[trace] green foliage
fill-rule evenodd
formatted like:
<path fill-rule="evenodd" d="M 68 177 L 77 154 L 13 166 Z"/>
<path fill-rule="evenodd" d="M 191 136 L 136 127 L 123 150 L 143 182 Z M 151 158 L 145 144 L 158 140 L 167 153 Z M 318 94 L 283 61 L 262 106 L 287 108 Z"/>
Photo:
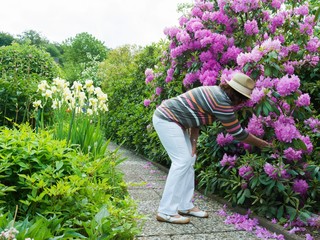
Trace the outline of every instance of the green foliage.
<path fill-rule="evenodd" d="M 155 44 L 150 46 L 140 49 L 135 46 L 124 46 L 110 51 L 105 61 L 101 64 L 100 73 L 103 77 L 102 87 L 104 91 L 108 93 L 109 101 L 109 111 L 105 118 L 106 136 L 121 144 L 131 148 L 144 155 L 150 157 L 150 159 L 161 161 L 167 161 L 166 154 L 161 145 L 155 132 L 152 131 L 151 122 L 153 111 L 153 107 L 146 108 L 143 104 L 144 99 L 152 97 L 155 93 L 146 88 L 144 70 L 153 66 L 159 61 L 159 57 L 164 44 Z M 161 153 L 158 152 L 160 147 Z"/>
<path fill-rule="evenodd" d="M 25 31 L 17 37 L 17 42 L 21 44 L 33 45 L 39 47 L 49 43 L 49 41 L 43 36 L 38 32 L 37 32 L 34 30 L 28 30 L 26 31 Z"/>
<path fill-rule="evenodd" d="M 59 68 L 47 52 L 41 50 L 34 46 L 14 44 L 12 46 L 0 47 L 0 110 L 0 125 L 10 124 L 7 119 L 8 118 L 17 123 L 18 123 L 30 120 L 31 116 L 31 104 L 36 92 L 37 85 L 40 80 L 55 78 L 59 73 Z"/>
<path fill-rule="evenodd" d="M 66 79 L 71 82 L 80 79 L 83 71 L 88 67 L 90 67 L 92 60 L 99 62 L 103 61 L 106 57 L 107 53 L 107 49 L 102 42 L 94 37 L 88 33 L 84 32 L 76 35 L 75 37 L 70 38 L 63 42 L 61 46 L 63 50 L 63 63 L 65 74 Z"/>
<path fill-rule="evenodd" d="M 116 170 L 116 166 L 122 161 L 114 152 L 106 152 L 104 156 L 95 157 L 91 155 L 84 155 L 72 149 L 68 148 L 65 141 L 54 140 L 49 132 L 41 131 L 36 135 L 28 125 L 21 125 L 19 129 L 1 129 L 0 140 L 0 154 L 1 166 L 0 171 L 1 183 L 0 208 L 2 213 L 0 217 L 0 231 L 14 227 L 19 231 L 16 239 L 23 239 L 27 237 L 38 239 L 61 238 L 68 239 L 72 238 L 107 239 L 132 239 L 138 231 L 136 221 L 137 217 L 135 205 L 129 198 L 126 190 L 126 186 L 122 179 L 122 175 Z"/>
<path fill-rule="evenodd" d="M 14 40 L 14 38 L 11 34 L 3 32 L 0 32 L 0 47 L 3 46 L 8 46 L 12 44 Z"/>

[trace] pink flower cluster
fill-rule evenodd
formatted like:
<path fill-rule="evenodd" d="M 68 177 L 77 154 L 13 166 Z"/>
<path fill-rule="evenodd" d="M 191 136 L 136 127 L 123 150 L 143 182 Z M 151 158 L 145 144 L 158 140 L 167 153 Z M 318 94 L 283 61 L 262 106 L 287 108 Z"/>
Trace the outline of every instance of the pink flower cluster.
<path fill-rule="evenodd" d="M 273 179 L 277 179 L 281 178 L 286 179 L 290 178 L 290 176 L 284 168 L 284 166 L 283 165 L 277 166 L 273 166 L 272 164 L 268 163 L 267 162 L 264 166 L 264 170 L 267 175 L 271 178 Z"/>
<path fill-rule="evenodd" d="M 301 107 L 309 106 L 311 101 L 311 99 L 308 93 L 300 95 L 296 101 L 296 106 Z"/>
<path fill-rule="evenodd" d="M 300 81 L 299 77 L 295 75 L 291 75 L 291 77 L 287 75 L 286 75 L 280 79 L 279 80 L 276 86 L 276 89 L 281 96 L 285 96 L 289 95 L 294 92 L 298 90 L 300 86 Z"/>
<path fill-rule="evenodd" d="M 248 180 L 252 177 L 254 176 L 253 170 L 251 166 L 247 165 L 244 165 L 240 167 L 238 171 L 239 171 L 239 174 L 243 179 Z"/>
<path fill-rule="evenodd" d="M 224 154 L 222 160 L 220 162 L 221 166 L 225 166 L 229 165 L 230 167 L 234 167 L 236 163 L 237 157 L 236 155 L 232 156 L 230 156 L 226 154 Z"/>
<path fill-rule="evenodd" d="M 304 121 L 304 125 L 305 124 L 315 133 L 320 132 L 320 120 L 313 117 L 311 117 L 307 119 Z"/>
<path fill-rule="evenodd" d="M 154 78 L 154 74 L 152 69 L 149 68 L 145 70 L 145 74 L 146 78 L 145 82 L 147 83 L 151 82 Z"/>
<path fill-rule="evenodd" d="M 290 117 L 280 116 L 277 121 L 275 121 L 273 126 L 275 131 L 275 135 L 278 140 L 282 142 L 291 143 L 293 139 L 300 137 L 300 133 L 298 129 L 296 128 L 295 124 L 294 119 Z"/>
<path fill-rule="evenodd" d="M 258 219 L 254 218 L 253 219 L 249 217 L 250 212 L 249 210 L 247 215 L 242 215 L 238 213 L 233 213 L 229 215 L 227 214 L 226 210 L 226 206 L 225 206 L 217 213 L 221 216 L 226 218 L 224 222 L 226 224 L 230 225 L 234 225 L 236 229 L 240 230 L 244 230 L 248 232 L 251 232 L 257 236 L 258 238 L 265 239 L 285 240 L 284 236 L 281 234 L 277 235 L 276 233 L 272 233 L 265 228 L 264 228 L 260 226 L 259 225 Z"/>
<path fill-rule="evenodd" d="M 219 146 L 222 147 L 227 145 L 231 143 L 234 139 L 234 137 L 228 133 L 225 136 L 223 133 L 219 133 L 217 136 L 217 139 L 216 140 Z"/>
<path fill-rule="evenodd" d="M 305 195 L 306 194 L 309 187 L 308 183 L 305 180 L 301 179 L 295 179 L 293 183 L 293 190 L 297 193 L 303 195 Z"/>
<path fill-rule="evenodd" d="M 262 137 L 263 136 L 265 132 L 263 124 L 263 119 L 262 117 L 258 117 L 255 115 L 253 115 L 251 119 L 250 119 L 248 124 L 247 129 L 250 133 L 256 136 Z"/>
<path fill-rule="evenodd" d="M 296 150 L 291 147 L 288 148 L 284 150 L 284 155 L 286 159 L 290 162 L 293 161 L 297 161 L 301 160 L 303 152 L 301 151 L 303 150 Z"/>

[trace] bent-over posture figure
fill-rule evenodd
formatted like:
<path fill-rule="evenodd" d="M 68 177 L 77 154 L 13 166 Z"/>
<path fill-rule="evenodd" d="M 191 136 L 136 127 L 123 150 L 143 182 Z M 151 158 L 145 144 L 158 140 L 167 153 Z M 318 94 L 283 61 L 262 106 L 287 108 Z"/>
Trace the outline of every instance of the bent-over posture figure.
<path fill-rule="evenodd" d="M 156 218 L 159 221 L 182 224 L 190 222 L 190 218 L 182 215 L 199 217 L 203 218 L 208 217 L 208 213 L 199 209 L 193 205 L 192 200 L 194 192 L 194 165 L 196 158 L 196 145 L 199 132 L 199 127 L 203 125 L 209 125 L 218 120 L 235 139 L 261 148 L 269 145 L 267 142 L 254 136 L 243 129 L 235 115 L 233 107 L 249 99 L 255 83 L 251 78 L 244 74 L 240 73 L 235 73 L 230 81 L 223 85 L 217 86 L 203 86 L 192 89 L 176 97 L 164 101 L 155 111 L 153 117 L 153 124 L 156 131 L 162 144 L 166 150 L 171 160 L 171 165 Z"/>

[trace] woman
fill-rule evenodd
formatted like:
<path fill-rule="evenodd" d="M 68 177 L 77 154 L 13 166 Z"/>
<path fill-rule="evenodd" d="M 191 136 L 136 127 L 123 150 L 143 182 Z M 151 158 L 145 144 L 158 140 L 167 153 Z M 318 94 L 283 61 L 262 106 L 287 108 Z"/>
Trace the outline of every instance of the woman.
<path fill-rule="evenodd" d="M 153 124 L 156 131 L 162 144 L 166 150 L 172 162 L 158 210 L 156 218 L 158 221 L 181 224 L 190 223 L 190 218 L 183 215 L 203 218 L 208 217 L 208 213 L 199 209 L 193 205 L 192 200 L 194 192 L 194 165 L 196 158 L 196 145 L 199 132 L 199 126 L 204 125 L 210 125 L 214 120 L 219 120 L 226 129 L 235 139 L 261 148 L 269 145 L 267 142 L 254 136 L 243 129 L 235 115 L 233 107 L 244 102 L 250 98 L 255 83 L 251 78 L 244 74 L 240 73 L 235 73 L 230 81 L 225 84 L 218 86 L 204 86 L 192 89 L 181 95 L 163 102 L 155 111 L 153 117 Z"/>

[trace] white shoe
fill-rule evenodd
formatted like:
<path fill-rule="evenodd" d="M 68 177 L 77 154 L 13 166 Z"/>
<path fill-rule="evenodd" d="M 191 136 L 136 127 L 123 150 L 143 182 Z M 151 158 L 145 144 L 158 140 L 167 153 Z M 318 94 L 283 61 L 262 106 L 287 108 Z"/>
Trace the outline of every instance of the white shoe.
<path fill-rule="evenodd" d="M 208 213 L 205 211 L 200 210 L 196 211 L 195 211 L 192 209 L 188 210 L 179 210 L 178 213 L 182 215 L 192 216 L 202 218 L 206 218 L 208 217 Z"/>
<path fill-rule="evenodd" d="M 186 224 L 190 222 L 190 218 L 184 217 L 179 215 L 179 217 L 167 215 L 166 214 L 158 213 L 156 217 L 157 220 L 161 222 L 165 222 L 177 224 Z"/>

